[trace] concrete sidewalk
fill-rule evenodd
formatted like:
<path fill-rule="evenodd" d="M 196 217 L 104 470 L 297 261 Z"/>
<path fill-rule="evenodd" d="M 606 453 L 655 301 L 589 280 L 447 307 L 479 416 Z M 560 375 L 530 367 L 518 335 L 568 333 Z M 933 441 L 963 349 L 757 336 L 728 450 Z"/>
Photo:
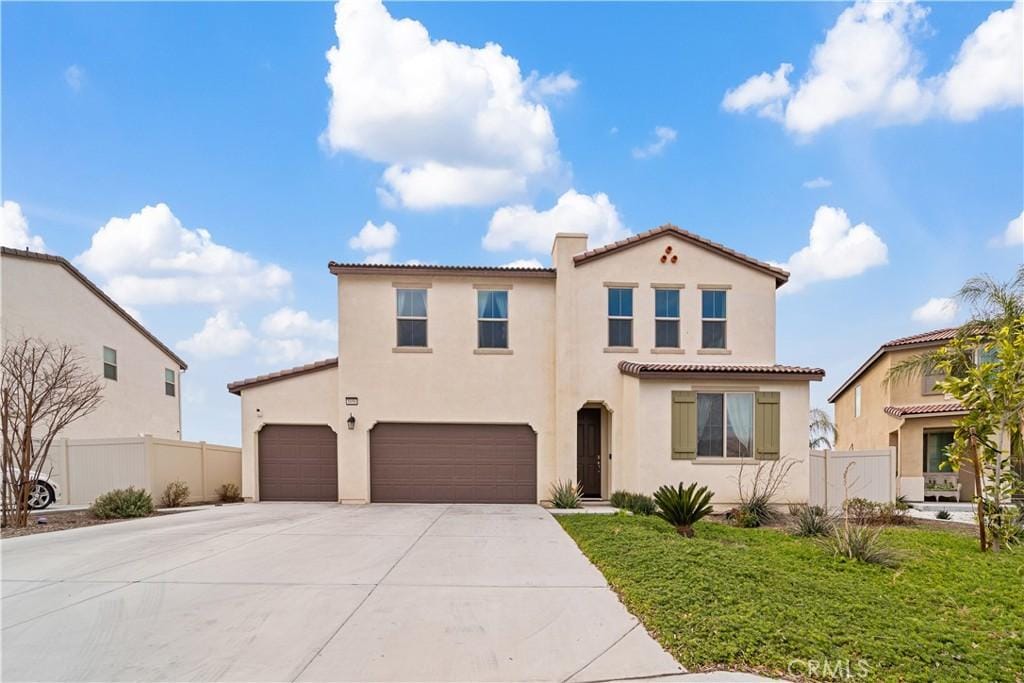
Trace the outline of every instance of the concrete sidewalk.
<path fill-rule="evenodd" d="M 601 576 L 546 511 L 536 506 L 477 506 L 285 504 L 263 503 L 199 510 L 191 513 L 4 540 L 2 544 L 3 680 L 8 681 L 224 681 L 597 681 L 678 674 L 681 669 L 622 606 Z"/>

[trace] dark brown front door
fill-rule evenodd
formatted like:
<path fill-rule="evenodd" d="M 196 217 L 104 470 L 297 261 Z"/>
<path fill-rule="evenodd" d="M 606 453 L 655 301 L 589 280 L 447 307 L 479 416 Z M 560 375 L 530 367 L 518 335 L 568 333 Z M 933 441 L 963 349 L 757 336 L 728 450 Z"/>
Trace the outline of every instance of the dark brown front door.
<path fill-rule="evenodd" d="M 582 485 L 584 496 L 600 498 L 601 494 L 601 410 L 594 408 L 585 408 L 578 411 L 577 440 L 577 479 Z"/>
<path fill-rule="evenodd" d="M 329 426 L 291 425 L 266 425 L 261 430 L 258 437 L 259 477 L 259 499 L 265 501 L 338 501 L 337 454 L 337 437 Z"/>
<path fill-rule="evenodd" d="M 426 503 L 537 503 L 536 433 L 527 425 L 380 423 L 370 431 L 370 470 L 371 502 Z"/>

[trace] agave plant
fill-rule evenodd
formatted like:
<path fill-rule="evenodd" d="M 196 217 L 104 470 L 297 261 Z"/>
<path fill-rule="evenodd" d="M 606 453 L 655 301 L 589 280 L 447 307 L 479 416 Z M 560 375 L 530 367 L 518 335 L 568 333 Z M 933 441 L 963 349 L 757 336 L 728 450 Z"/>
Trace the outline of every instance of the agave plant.
<path fill-rule="evenodd" d="M 566 509 L 574 509 L 582 507 L 581 503 L 583 496 L 582 483 L 578 484 L 574 484 L 572 480 L 560 480 L 555 482 L 551 486 L 551 501 L 555 508 Z"/>
<path fill-rule="evenodd" d="M 659 509 L 654 513 L 676 528 L 677 532 L 681 535 L 688 538 L 693 537 L 693 524 L 712 512 L 710 501 L 713 495 L 706 486 L 697 487 L 696 482 L 686 487 L 681 483 L 676 487 L 665 485 L 659 488 L 653 495 Z"/>

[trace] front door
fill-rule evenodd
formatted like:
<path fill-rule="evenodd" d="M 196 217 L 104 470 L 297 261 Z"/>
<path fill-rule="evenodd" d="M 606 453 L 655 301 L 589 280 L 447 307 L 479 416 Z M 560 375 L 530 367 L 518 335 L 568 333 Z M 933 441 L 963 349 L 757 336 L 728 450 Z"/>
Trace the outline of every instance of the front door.
<path fill-rule="evenodd" d="M 577 448 L 577 480 L 582 485 L 583 495 L 587 497 L 601 498 L 601 410 L 596 408 L 585 408 L 578 411 Z"/>

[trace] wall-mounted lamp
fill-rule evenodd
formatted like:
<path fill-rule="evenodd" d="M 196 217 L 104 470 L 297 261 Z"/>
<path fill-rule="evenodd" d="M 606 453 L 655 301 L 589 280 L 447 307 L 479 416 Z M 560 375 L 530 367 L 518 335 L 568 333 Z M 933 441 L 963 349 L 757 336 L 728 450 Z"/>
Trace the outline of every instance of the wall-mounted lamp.
<path fill-rule="evenodd" d="M 350 412 L 350 415 L 347 420 L 347 426 L 349 430 L 354 430 L 356 421 L 355 417 Z"/>

